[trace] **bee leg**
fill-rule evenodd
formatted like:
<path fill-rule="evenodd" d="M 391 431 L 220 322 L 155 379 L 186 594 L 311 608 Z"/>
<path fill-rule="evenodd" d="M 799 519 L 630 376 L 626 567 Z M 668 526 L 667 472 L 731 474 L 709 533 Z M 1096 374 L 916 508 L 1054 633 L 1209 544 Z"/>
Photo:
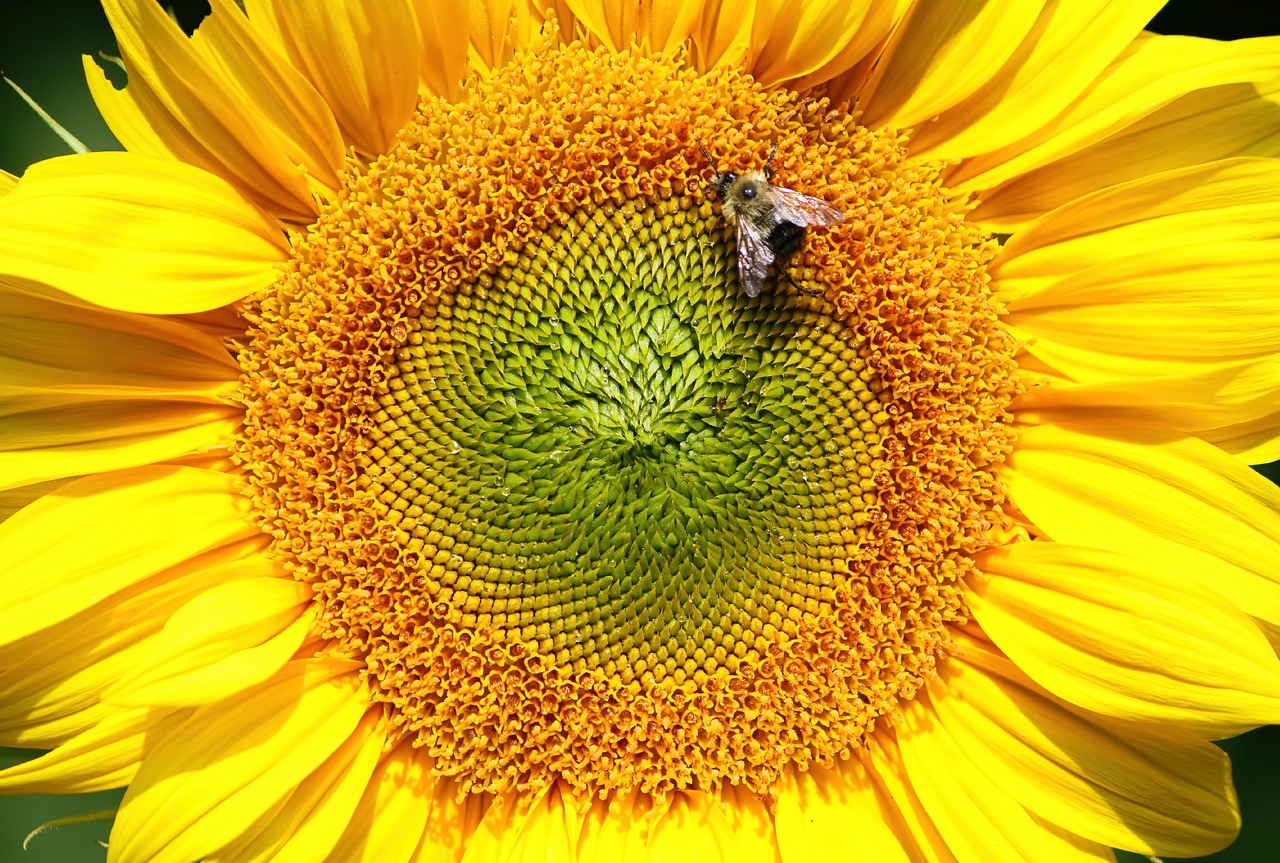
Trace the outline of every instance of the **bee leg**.
<path fill-rule="evenodd" d="M 785 270 L 779 270 L 780 274 L 794 287 L 801 293 L 812 296 L 824 293 L 823 289 L 819 288 L 808 288 L 803 286 L 796 282 L 789 272 Z"/>

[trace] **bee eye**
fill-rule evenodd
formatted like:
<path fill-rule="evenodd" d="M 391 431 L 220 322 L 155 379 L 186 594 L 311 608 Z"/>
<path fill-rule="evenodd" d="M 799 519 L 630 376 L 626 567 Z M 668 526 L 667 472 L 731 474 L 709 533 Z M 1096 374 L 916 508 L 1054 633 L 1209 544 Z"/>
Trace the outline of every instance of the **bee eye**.
<path fill-rule="evenodd" d="M 752 187 L 747 187 L 742 190 L 741 194 L 743 198 L 749 199 L 753 199 L 757 194 L 757 190 Z"/>
<path fill-rule="evenodd" d="M 737 174 L 730 172 L 726 172 L 723 176 L 726 182 L 730 183 L 734 182 L 737 178 Z"/>

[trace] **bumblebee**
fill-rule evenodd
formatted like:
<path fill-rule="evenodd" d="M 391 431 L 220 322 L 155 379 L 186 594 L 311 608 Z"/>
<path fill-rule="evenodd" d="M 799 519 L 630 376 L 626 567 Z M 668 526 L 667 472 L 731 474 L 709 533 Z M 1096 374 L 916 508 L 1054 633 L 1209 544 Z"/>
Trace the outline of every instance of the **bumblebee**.
<path fill-rule="evenodd" d="M 722 211 L 730 224 L 736 227 L 739 280 L 747 296 L 754 297 L 760 293 L 770 264 L 792 284 L 797 284 L 781 266 L 802 247 L 808 226 L 830 226 L 843 220 L 842 212 L 824 200 L 772 184 L 771 164 L 778 149 L 776 143 L 762 169 L 739 174 L 718 171 L 705 147 L 698 141 L 698 147 L 716 172 L 710 183 L 722 205 Z"/>

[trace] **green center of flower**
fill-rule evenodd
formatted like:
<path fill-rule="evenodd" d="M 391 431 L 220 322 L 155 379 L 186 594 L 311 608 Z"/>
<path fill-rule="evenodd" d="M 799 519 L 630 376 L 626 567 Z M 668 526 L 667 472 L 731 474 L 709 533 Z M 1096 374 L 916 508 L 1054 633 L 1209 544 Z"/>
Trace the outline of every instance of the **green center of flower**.
<path fill-rule="evenodd" d="M 412 329 L 377 418 L 379 499 L 411 518 L 413 539 L 447 552 L 446 573 L 427 589 L 462 612 L 463 626 L 505 628 L 575 672 L 598 669 L 625 682 L 639 678 L 704 681 L 719 668 L 760 661 L 760 650 L 781 634 L 795 636 L 805 613 L 833 600 L 831 560 L 845 552 L 839 524 L 851 529 L 861 505 L 857 467 L 871 463 L 854 415 L 875 397 L 857 379 L 865 365 L 817 300 L 779 289 L 754 301 L 741 295 L 717 218 L 686 200 L 661 205 L 579 211 L 564 227 L 539 235 L 510 265 L 427 304 Z"/>
<path fill-rule="evenodd" d="M 425 101 L 394 151 L 352 174 L 339 199 L 295 245 L 295 257 L 273 292 L 248 308 L 253 340 L 241 353 L 245 428 L 234 449 L 260 520 L 296 577 L 312 586 L 328 650 L 364 661 L 366 682 L 399 738 L 411 738 L 464 793 L 537 789 L 561 780 L 583 795 L 738 784 L 767 795 L 785 768 L 844 757 L 929 679 L 952 624 L 966 619 L 963 585 L 975 552 L 996 542 L 1004 496 L 993 470 L 1008 450 L 1013 341 L 1000 332 L 983 270 L 995 246 L 963 218 L 967 204 L 942 189 L 936 169 L 910 162 L 898 138 L 860 128 L 842 112 L 761 89 L 733 69 L 699 76 L 673 60 L 547 44 L 473 87 L 467 104 Z M 696 139 L 712 141 L 730 171 L 752 170 L 776 143 L 775 181 L 831 201 L 846 217 L 838 226 L 811 230 L 787 266 L 818 298 L 773 278 L 755 299 L 740 290 L 735 239 L 710 194 Z"/>

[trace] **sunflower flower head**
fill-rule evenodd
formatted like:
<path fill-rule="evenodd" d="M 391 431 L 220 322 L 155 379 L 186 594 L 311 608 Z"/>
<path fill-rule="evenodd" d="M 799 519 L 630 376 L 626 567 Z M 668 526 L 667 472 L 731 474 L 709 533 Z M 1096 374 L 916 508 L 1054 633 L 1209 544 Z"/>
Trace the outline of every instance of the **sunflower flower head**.
<path fill-rule="evenodd" d="M 995 543 L 1003 492 L 991 471 L 1012 444 L 1007 408 L 1014 391 L 1013 339 L 1000 332 L 984 269 L 995 245 L 965 218 L 965 200 L 948 200 L 934 168 L 904 166 L 905 146 L 893 132 L 872 133 L 823 104 L 763 90 L 736 68 L 700 76 L 677 56 L 647 56 L 545 41 L 471 87 L 470 103 L 424 100 L 393 149 L 347 182 L 300 243 L 277 286 L 248 312 L 252 341 L 240 355 L 247 424 L 232 451 L 245 470 L 262 523 L 316 594 L 328 640 L 367 663 L 366 679 L 396 728 L 469 791 L 540 790 L 559 778 L 581 794 L 739 785 L 768 796 L 787 764 L 834 763 L 931 676 L 949 624 L 966 619 L 962 588 L 974 552 Z M 822 186 L 850 213 L 847 227 L 811 243 L 804 277 L 826 285 L 831 303 L 781 293 L 754 304 L 742 298 L 727 237 L 708 198 L 693 139 L 698 130 L 750 165 L 776 140 L 788 181 Z M 751 117 L 752 141 L 736 117 Z"/>
<path fill-rule="evenodd" d="M 1280 544 L 1279 498 L 1246 465 L 1279 452 L 1276 415 L 1259 395 L 1276 369 L 1275 304 L 1262 296 L 1280 204 L 1276 143 L 1246 131 L 1188 144 L 1160 164 L 1121 158 L 1125 136 L 1161 143 L 1203 89 L 1249 87 L 1240 112 L 1280 91 L 1274 45 L 1168 44 L 1139 31 L 1151 9 L 1061 17 L 1053 4 L 987 4 L 961 22 L 942 3 L 764 4 L 742 17 L 716 3 L 561 9 L 419 3 L 353 4 L 325 22 L 287 3 L 221 3 L 191 40 L 142 1 L 110 0 L 131 82 L 119 92 L 89 74 L 102 110 L 130 151 L 37 165 L 0 203 L 0 289 L 14 321 L 54 336 L 15 347 L 38 417 L 76 408 L 97 423 L 78 437 L 31 434 L 23 467 L 0 460 L 13 496 L 0 547 L 28 561 L 0 649 L 0 742 L 53 751 L 0 774 L 0 791 L 128 789 L 110 840 L 111 861 L 713 860 L 788 861 L 838 857 L 853 825 L 869 860 L 1108 860 L 1111 845 L 1148 853 L 1200 853 L 1227 843 L 1239 825 L 1225 757 L 1207 741 L 1280 718 L 1280 575 L 1256 564 Z M 806 230 L 754 297 L 743 291 L 744 228 L 708 186 L 712 174 L 763 169 L 774 183 L 837 207 L 840 223 Z M 1217 323 L 1245 304 L 1266 324 L 1235 349 L 1215 341 Z M 49 524 L 98 518 L 85 549 L 47 548 Z M 1150 93 L 1148 70 L 1181 51 L 1187 80 Z M 1234 265 L 1203 236 L 1229 218 Z M 87 240 L 82 225 L 112 226 L 112 241 Z M 1216 272 L 1221 299 L 1202 291 L 1199 272 Z M 87 345 L 55 361 L 50 339 Z M 776 206 L 765 228 L 797 229 Z M 1084 40 L 1090 49 L 1063 61 L 1061 45 Z"/>

